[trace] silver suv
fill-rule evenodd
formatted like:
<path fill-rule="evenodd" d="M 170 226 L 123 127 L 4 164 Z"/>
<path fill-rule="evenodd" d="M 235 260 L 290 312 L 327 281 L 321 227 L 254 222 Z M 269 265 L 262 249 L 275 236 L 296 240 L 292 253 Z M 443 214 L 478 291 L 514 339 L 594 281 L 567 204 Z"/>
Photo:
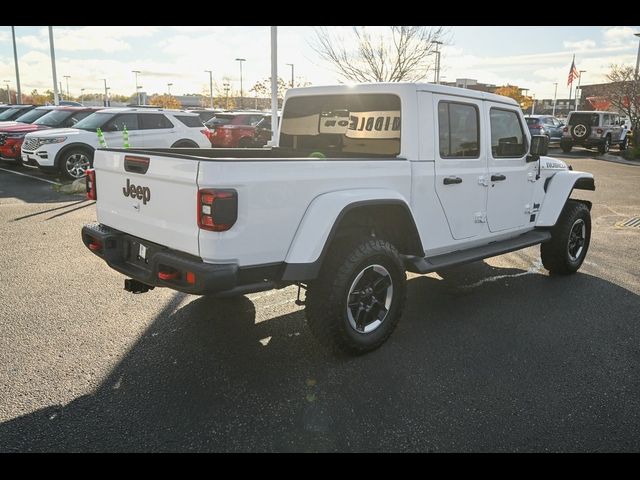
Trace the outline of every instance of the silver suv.
<path fill-rule="evenodd" d="M 619 114 L 614 112 L 594 111 L 575 111 L 569 113 L 560 144 L 562 150 L 566 153 L 570 152 L 574 145 L 579 145 L 588 148 L 597 147 L 600 154 L 608 152 L 611 145 L 618 145 L 620 150 L 625 150 L 628 145 L 628 131 L 629 127 Z"/>

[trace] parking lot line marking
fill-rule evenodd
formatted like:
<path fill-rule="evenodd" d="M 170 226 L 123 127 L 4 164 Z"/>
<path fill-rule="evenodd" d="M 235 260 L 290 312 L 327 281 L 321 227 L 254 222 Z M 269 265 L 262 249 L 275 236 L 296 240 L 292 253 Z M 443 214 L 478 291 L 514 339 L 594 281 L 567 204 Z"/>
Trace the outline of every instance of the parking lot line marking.
<path fill-rule="evenodd" d="M 23 173 L 10 170 L 2 168 L 0 168 L 0 170 L 19 175 L 35 179 L 41 181 L 56 185 L 62 185 L 61 183 L 37 177 Z"/>

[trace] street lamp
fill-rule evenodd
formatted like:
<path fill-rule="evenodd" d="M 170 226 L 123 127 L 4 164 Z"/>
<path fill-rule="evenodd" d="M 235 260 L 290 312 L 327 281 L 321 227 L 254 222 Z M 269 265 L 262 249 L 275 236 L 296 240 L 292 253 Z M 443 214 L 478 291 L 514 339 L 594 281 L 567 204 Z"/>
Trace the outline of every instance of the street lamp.
<path fill-rule="evenodd" d="M 55 59 L 55 52 L 53 32 L 53 26 L 48 26 L 49 33 L 50 53 L 52 68 L 52 72 L 54 91 L 54 104 L 59 106 L 59 98 L 57 82 L 57 75 Z"/>
<path fill-rule="evenodd" d="M 80 103 L 83 103 L 83 99 L 85 88 L 81 88 L 80 91 L 81 89 Z"/>
<path fill-rule="evenodd" d="M 240 65 L 240 108 L 243 108 L 243 86 L 242 67 L 242 62 L 246 61 L 246 59 L 242 58 L 236 58 L 235 61 L 238 61 Z"/>
<path fill-rule="evenodd" d="M 168 95 L 171 96 L 171 90 L 170 92 L 171 86 L 174 84 L 172 83 L 167 83 L 168 89 Z"/>
<path fill-rule="evenodd" d="M 10 82 L 11 81 L 7 80 L 2 81 L 6 84 L 7 92 L 7 99 L 8 99 L 7 103 L 10 104 L 11 104 L 10 86 Z"/>
<path fill-rule="evenodd" d="M 577 111 L 579 101 L 577 91 L 580 90 L 580 99 L 582 95 L 582 92 L 580 88 L 582 73 L 586 73 L 586 70 L 579 70 L 578 83 L 576 91 L 575 100 L 575 106 L 574 111 Z"/>
<path fill-rule="evenodd" d="M 140 105 L 140 99 L 139 90 L 140 86 L 138 84 L 138 75 L 142 72 L 140 71 L 133 71 L 131 72 L 135 74 L 136 96 L 137 98 L 137 105 Z"/>
<path fill-rule="evenodd" d="M 13 25 L 11 28 L 12 32 L 13 48 L 15 68 L 16 78 L 17 89 L 17 93 L 16 104 L 22 104 L 21 89 L 19 71 L 17 51 L 15 33 L 15 28 Z"/>
<path fill-rule="evenodd" d="M 439 84 L 440 82 L 440 57 L 441 53 L 439 50 L 439 45 L 443 45 L 443 42 L 435 40 L 430 43 L 436 44 L 435 45 L 436 63 L 434 73 L 434 83 Z"/>
<path fill-rule="evenodd" d="M 558 82 L 554 82 L 555 88 L 554 92 L 553 107 L 552 116 L 555 116 L 556 105 L 557 91 Z"/>
<path fill-rule="evenodd" d="M 286 65 L 291 67 L 291 88 L 294 88 L 294 64 L 290 63 L 287 63 Z"/>
<path fill-rule="evenodd" d="M 212 82 L 212 71 L 210 70 L 205 70 L 205 73 L 209 73 L 210 95 L 210 108 L 213 109 L 214 107 L 213 93 Z"/>
<path fill-rule="evenodd" d="M 226 108 L 228 111 L 229 107 L 229 101 L 228 94 L 230 87 L 229 83 L 224 83 L 223 86 L 225 91 L 226 103 Z"/>
<path fill-rule="evenodd" d="M 109 102 L 108 101 L 108 90 L 106 77 L 100 80 L 103 80 L 104 82 L 104 106 L 106 107 L 110 106 Z"/>
<path fill-rule="evenodd" d="M 531 115 L 534 115 L 535 109 L 535 95 L 533 92 L 532 97 L 532 106 Z"/>
<path fill-rule="evenodd" d="M 64 75 L 63 78 L 65 78 L 66 82 L 67 100 L 70 100 L 69 87 L 69 78 L 71 78 L 70 76 L 66 75 Z"/>

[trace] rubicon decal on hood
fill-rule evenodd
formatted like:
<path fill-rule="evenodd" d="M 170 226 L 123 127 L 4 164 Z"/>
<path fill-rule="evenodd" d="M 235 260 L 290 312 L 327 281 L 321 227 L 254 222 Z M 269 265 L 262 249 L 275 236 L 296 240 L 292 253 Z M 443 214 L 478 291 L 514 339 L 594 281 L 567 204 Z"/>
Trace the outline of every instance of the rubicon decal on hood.
<path fill-rule="evenodd" d="M 136 199 L 142 200 L 145 206 L 150 200 L 150 191 L 149 187 L 136 186 L 129 181 L 131 180 L 127 178 L 126 185 L 122 190 L 125 197 L 129 197 Z"/>

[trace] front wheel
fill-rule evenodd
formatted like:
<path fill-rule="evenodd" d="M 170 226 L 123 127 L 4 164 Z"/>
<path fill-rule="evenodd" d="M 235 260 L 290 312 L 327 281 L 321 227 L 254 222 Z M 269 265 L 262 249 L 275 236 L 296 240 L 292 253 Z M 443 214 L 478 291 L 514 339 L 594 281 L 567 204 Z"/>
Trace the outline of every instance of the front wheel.
<path fill-rule="evenodd" d="M 62 153 L 59 163 L 59 169 L 61 173 L 65 178 L 73 180 L 84 177 L 87 169 L 91 167 L 93 163 L 93 152 L 83 148 L 72 148 Z"/>
<path fill-rule="evenodd" d="M 404 305 L 406 293 L 406 278 L 404 266 L 395 247 L 387 241 L 376 238 L 367 238 L 353 244 L 351 248 L 336 250 L 326 262 L 317 280 L 309 284 L 306 297 L 306 313 L 307 322 L 312 333 L 320 343 L 329 348 L 352 354 L 361 354 L 374 350 L 383 344 L 393 332 L 400 318 Z"/>
<path fill-rule="evenodd" d="M 576 272 L 584 261 L 590 243 L 591 227 L 590 211 L 584 203 L 573 200 L 568 200 L 556 224 L 551 230 L 552 238 L 547 242 L 541 244 L 541 257 L 543 265 L 550 273 L 561 274 L 570 274 Z"/>

